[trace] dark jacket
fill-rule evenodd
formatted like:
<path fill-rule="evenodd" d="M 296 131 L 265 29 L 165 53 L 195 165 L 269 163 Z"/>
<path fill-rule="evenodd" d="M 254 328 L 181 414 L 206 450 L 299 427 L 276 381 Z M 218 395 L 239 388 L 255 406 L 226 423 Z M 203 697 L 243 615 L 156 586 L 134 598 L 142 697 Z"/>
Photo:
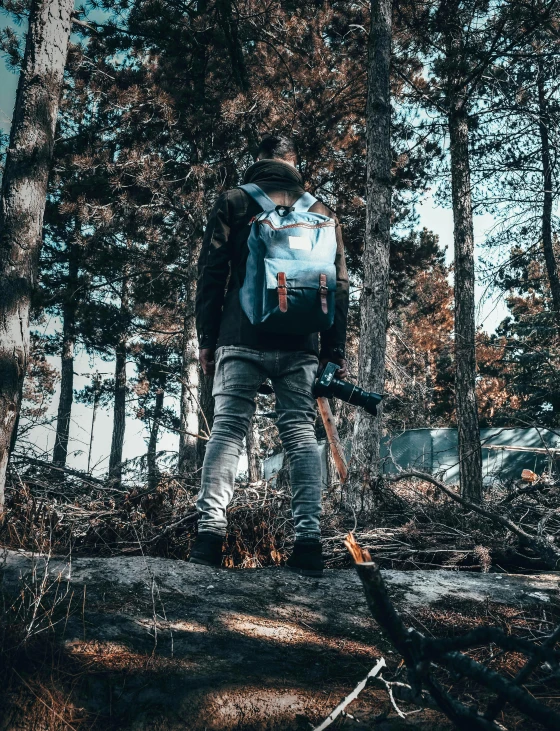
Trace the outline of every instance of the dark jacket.
<path fill-rule="evenodd" d="M 318 352 L 318 335 L 282 335 L 263 332 L 253 326 L 240 306 L 239 290 L 244 281 L 248 250 L 247 242 L 250 231 L 250 219 L 261 211 L 260 206 L 241 189 L 231 189 L 220 195 L 210 214 L 199 259 L 196 304 L 196 320 L 200 348 L 211 348 L 227 345 L 239 345 L 262 350 L 290 350 Z M 258 184 L 276 204 L 291 206 L 304 192 L 302 177 L 293 166 L 278 160 L 261 160 L 252 165 L 245 174 L 244 181 Z M 337 285 L 334 325 L 321 335 L 321 357 L 344 354 L 346 337 L 349 285 L 340 226 L 337 221 L 336 229 L 337 247 L 336 261 Z M 319 200 L 310 210 L 336 219 L 334 213 Z"/>

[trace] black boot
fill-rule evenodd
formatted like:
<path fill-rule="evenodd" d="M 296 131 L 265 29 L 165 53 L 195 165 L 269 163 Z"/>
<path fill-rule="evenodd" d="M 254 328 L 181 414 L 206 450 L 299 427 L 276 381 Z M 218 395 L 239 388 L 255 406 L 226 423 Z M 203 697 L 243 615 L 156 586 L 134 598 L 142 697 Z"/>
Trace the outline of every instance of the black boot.
<path fill-rule="evenodd" d="M 202 532 L 198 534 L 190 554 L 189 562 L 203 565 L 220 567 L 222 562 L 222 550 L 224 539 L 221 535 L 209 532 Z"/>
<path fill-rule="evenodd" d="M 297 573 L 304 576 L 318 577 L 323 576 L 323 571 L 324 565 L 322 555 L 322 547 L 319 539 L 301 539 L 295 541 L 292 553 L 287 561 L 287 567 Z"/>

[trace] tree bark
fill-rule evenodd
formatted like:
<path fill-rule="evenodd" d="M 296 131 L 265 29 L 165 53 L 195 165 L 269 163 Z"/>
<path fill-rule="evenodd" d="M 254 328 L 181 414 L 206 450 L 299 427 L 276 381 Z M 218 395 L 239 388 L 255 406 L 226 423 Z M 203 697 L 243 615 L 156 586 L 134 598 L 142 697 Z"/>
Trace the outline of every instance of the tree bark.
<path fill-rule="evenodd" d="M 92 449 L 94 437 L 94 430 L 99 403 L 101 395 L 101 378 L 98 372 L 93 377 L 93 386 L 94 390 L 93 399 L 93 409 L 90 433 L 90 437 L 88 454 L 87 473 L 90 474 L 91 470 L 91 465 Z"/>
<path fill-rule="evenodd" d="M 122 476 L 122 463 L 126 421 L 126 391 L 127 334 L 125 330 L 121 335 L 115 351 L 115 381 L 113 430 L 109 466 L 109 476 L 115 483 L 120 483 Z M 128 308 L 128 280 L 124 277 L 121 292 L 121 312 L 126 312 Z"/>
<path fill-rule="evenodd" d="M 552 228 L 553 182 L 549 135 L 550 119 L 544 84 L 544 70 L 542 58 L 538 57 L 538 69 L 537 82 L 539 109 L 539 129 L 541 141 L 541 153 L 543 184 L 542 235 L 542 244 L 549 283 L 556 325 L 560 334 L 560 279 L 553 245 Z"/>
<path fill-rule="evenodd" d="M 65 466 L 67 457 L 71 414 L 73 402 L 74 368 L 74 356 L 76 337 L 76 324 L 78 273 L 79 268 L 77 245 L 71 244 L 69 250 L 69 267 L 67 289 L 63 309 L 63 336 L 61 360 L 61 387 L 58 410 L 55 444 L 53 452 L 53 463 L 61 468 Z"/>
<path fill-rule="evenodd" d="M 197 466 L 197 439 L 194 435 L 198 434 L 198 401 L 199 371 L 197 355 L 198 351 L 196 328 L 194 314 L 190 312 L 184 318 L 182 359 L 181 372 L 180 432 L 178 459 L 178 471 L 180 475 L 190 471 L 195 471 Z"/>
<path fill-rule="evenodd" d="M 214 409 L 214 400 L 212 396 L 213 376 L 206 376 L 199 370 L 199 400 L 198 423 L 198 433 L 210 435 L 213 423 Z M 197 443 L 197 465 L 201 466 L 203 464 L 205 451 L 207 442 L 203 439 L 199 439 Z"/>
<path fill-rule="evenodd" d="M 383 392 L 385 377 L 385 357 L 388 308 L 390 227 L 391 207 L 391 111 L 390 106 L 391 0 L 373 0 L 371 6 L 371 22 L 368 58 L 368 91 L 366 115 L 367 133 L 367 188 L 366 227 L 363 260 L 363 285 L 360 303 L 360 338 L 358 382 L 364 389 Z M 369 509 L 372 504 L 371 480 L 379 473 L 379 449 L 382 411 L 380 407 L 376 418 L 361 410 L 357 410 L 353 442 L 354 473 L 348 483 L 347 499 L 355 510 Z"/>
<path fill-rule="evenodd" d="M 254 416 L 251 420 L 246 437 L 246 448 L 248 464 L 248 479 L 249 483 L 257 483 L 261 478 L 260 442 L 260 437 L 256 419 Z"/>
<path fill-rule="evenodd" d="M 150 435 L 148 445 L 147 457 L 148 477 L 148 485 L 149 489 L 154 489 L 158 486 L 159 472 L 157 464 L 157 445 L 159 433 L 159 427 L 163 411 L 165 390 L 160 386 L 156 394 L 153 418 L 150 430 Z"/>
<path fill-rule="evenodd" d="M 476 395 L 475 304 L 475 281 L 473 225 L 468 137 L 468 118 L 466 110 L 461 100 L 452 100 L 448 123 L 450 139 L 453 214 L 454 222 L 454 251 L 455 338 L 456 381 L 455 385 L 458 434 L 459 469 L 461 493 L 464 497 L 478 503 L 482 497 L 482 460 Z"/>
<path fill-rule="evenodd" d="M 25 52 L 18 87 L 9 143 L 3 177 L 0 213 L 0 515 L 4 500 L 4 487 L 11 443 L 21 405 L 21 397 L 29 350 L 29 314 L 31 293 L 36 285 L 37 271 L 49 171 L 53 152 L 55 130 L 74 5 L 73 0 L 34 0 L 31 6 Z"/>

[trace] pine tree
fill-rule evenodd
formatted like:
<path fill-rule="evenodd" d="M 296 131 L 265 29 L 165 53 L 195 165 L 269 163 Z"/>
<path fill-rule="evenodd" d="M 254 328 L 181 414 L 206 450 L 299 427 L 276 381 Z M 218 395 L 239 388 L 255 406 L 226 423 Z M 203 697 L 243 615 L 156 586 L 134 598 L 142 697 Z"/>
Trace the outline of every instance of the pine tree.
<path fill-rule="evenodd" d="M 366 114 L 367 136 L 367 184 L 365 240 L 363 259 L 363 282 L 360 303 L 360 340 L 358 381 L 362 387 L 379 393 L 384 391 L 387 318 L 388 314 L 391 201 L 391 169 L 392 165 L 390 119 L 391 4 L 390 0 L 372 0 L 369 40 L 367 109 Z M 351 481 L 354 494 L 351 500 L 356 508 L 362 509 L 371 507 L 371 480 L 379 473 L 380 419 L 359 411 L 356 417 L 353 445 L 353 457 L 360 472 Z"/>
<path fill-rule="evenodd" d="M 23 383 L 29 357 L 29 311 L 31 294 L 36 285 L 38 253 L 41 245 L 42 224 L 59 101 L 70 33 L 73 3 L 68 0 L 34 0 L 31 6 L 24 58 L 22 64 L 3 177 L 0 219 L 0 512 L 4 502 L 4 490 L 8 460 L 21 405 Z"/>
<path fill-rule="evenodd" d="M 472 130 L 476 113 L 481 107 L 481 91 L 484 87 L 486 73 L 498 65 L 499 61 L 527 42 L 547 20 L 552 6 L 528 9 L 523 3 L 493 4 L 481 6 L 477 3 L 463 0 L 438 0 L 421 6 L 414 4 L 398 8 L 399 45 L 403 50 L 404 61 L 399 71 L 416 102 L 438 114 L 449 135 L 451 195 L 454 220 L 455 358 L 455 381 L 456 407 L 459 441 L 460 477 L 462 494 L 476 501 L 482 498 L 482 467 L 476 393 L 475 277 L 471 164 Z"/>

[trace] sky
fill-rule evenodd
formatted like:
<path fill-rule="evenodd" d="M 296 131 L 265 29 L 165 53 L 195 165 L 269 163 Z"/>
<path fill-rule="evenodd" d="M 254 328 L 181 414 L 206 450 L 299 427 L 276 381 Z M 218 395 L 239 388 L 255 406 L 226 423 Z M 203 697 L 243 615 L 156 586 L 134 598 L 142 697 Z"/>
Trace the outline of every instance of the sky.
<path fill-rule="evenodd" d="M 70 433 L 68 466 L 78 469 L 86 469 L 92 421 L 92 409 L 87 405 L 74 403 Z M 451 264 L 453 253 L 453 226 L 451 209 L 435 205 L 431 192 L 418 207 L 420 227 L 425 227 L 438 235 L 441 245 L 446 248 L 447 261 Z M 102 474 L 107 470 L 112 430 L 112 414 L 107 410 L 100 408 L 97 413 L 94 432 L 91 462 L 94 474 Z M 17 85 L 17 74 L 8 70 L 4 62 L 0 59 L 0 129 L 5 133 L 9 133 Z M 481 286 L 477 286 L 476 292 L 477 310 L 477 323 L 488 331 L 492 332 L 506 314 L 506 309 L 502 301 L 487 300 L 484 296 L 485 292 Z M 114 363 L 93 359 L 83 352 L 75 358 L 75 389 L 79 390 L 90 383 L 92 374 L 97 370 L 109 377 L 113 375 Z M 131 459 L 145 454 L 147 433 L 142 423 L 134 417 L 128 417 L 126 425 L 124 459 Z M 57 389 L 44 419 L 52 422 L 36 428 L 28 434 L 28 439 L 41 450 L 50 451 L 54 444 L 55 419 L 59 393 Z M 478 250 L 488 230 L 493 226 L 494 221 L 491 215 L 485 214 L 474 218 L 475 244 Z M 158 450 L 176 452 L 178 447 L 178 435 L 163 433 L 158 444 Z M 21 33 L 25 28 L 16 27 L 3 16 L 0 20 L 0 28 L 9 25 Z M 56 368 L 60 367 L 59 358 L 48 358 Z M 47 327 L 51 329 L 57 325 L 51 321 Z M 239 469 L 245 469 L 243 462 Z"/>
<path fill-rule="evenodd" d="M 0 130 L 5 133 L 9 132 L 13 110 L 18 79 L 18 75 L 8 69 L 3 59 L 0 62 Z M 23 27 L 18 27 L 4 15 L 0 15 L 0 30 L 7 26 L 20 33 L 23 31 Z"/>

